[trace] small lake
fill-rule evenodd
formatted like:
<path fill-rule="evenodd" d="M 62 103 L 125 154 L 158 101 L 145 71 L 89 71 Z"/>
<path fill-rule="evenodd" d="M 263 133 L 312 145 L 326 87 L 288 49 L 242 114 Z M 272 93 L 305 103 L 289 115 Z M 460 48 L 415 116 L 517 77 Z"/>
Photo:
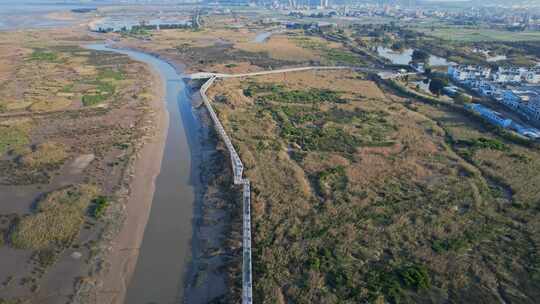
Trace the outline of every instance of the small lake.
<path fill-rule="evenodd" d="M 495 62 L 505 60 L 507 59 L 507 56 L 505 55 L 496 55 L 494 56 L 487 56 L 487 61 L 490 62 Z"/>
<path fill-rule="evenodd" d="M 273 33 L 271 32 L 261 32 L 263 33 L 258 33 L 254 39 L 253 42 L 258 43 L 263 43 L 268 39 L 270 38 Z"/>
<path fill-rule="evenodd" d="M 408 65 L 412 59 L 412 55 L 414 51 L 413 49 L 405 49 L 401 51 L 395 51 L 389 48 L 379 46 L 377 49 L 377 54 L 380 56 L 389 60 L 394 64 L 403 65 Z M 448 61 L 444 58 L 433 55 L 430 55 L 429 62 L 429 66 L 447 66 L 453 64 L 452 62 Z"/>

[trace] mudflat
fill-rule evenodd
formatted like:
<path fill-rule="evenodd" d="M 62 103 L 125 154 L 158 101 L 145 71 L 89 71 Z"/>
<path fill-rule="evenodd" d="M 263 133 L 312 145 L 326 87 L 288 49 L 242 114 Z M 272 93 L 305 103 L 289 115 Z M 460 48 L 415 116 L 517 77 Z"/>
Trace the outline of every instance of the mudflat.
<path fill-rule="evenodd" d="M 83 46 L 97 41 L 81 28 L 29 31 L 0 32 L 0 68 L 1 72 L 0 85 L 0 221 L 0 299 L 24 303 L 55 303 L 98 299 L 98 303 L 121 303 L 127 280 L 132 272 L 152 201 L 154 180 L 159 173 L 168 118 L 163 103 L 163 83 L 147 66 L 124 55 L 88 50 Z M 93 287 L 103 287 L 98 294 Z"/>

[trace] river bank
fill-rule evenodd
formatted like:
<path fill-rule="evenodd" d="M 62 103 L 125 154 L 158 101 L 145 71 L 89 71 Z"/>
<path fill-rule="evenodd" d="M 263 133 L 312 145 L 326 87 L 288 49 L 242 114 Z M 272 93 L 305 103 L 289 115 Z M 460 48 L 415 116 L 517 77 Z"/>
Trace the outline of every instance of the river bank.
<path fill-rule="evenodd" d="M 227 153 L 214 130 L 212 123 L 205 108 L 200 106 L 200 96 L 198 92 L 199 83 L 189 83 L 185 89 L 190 95 L 180 106 L 183 118 L 190 125 L 192 130 L 188 138 L 191 152 L 192 176 L 192 185 L 195 192 L 191 224 L 192 237 L 190 243 L 189 256 L 186 260 L 185 268 L 182 279 L 184 292 L 178 292 L 185 303 L 196 304 L 219 300 L 229 302 L 238 302 L 240 298 L 241 284 L 241 233 L 242 229 L 241 200 L 239 189 L 232 187 L 232 174 Z M 186 71 L 190 71 L 190 65 L 169 56 L 132 45 L 124 45 L 119 42 L 118 47 L 129 50 L 148 54 L 165 62 L 174 68 L 178 75 L 182 75 Z"/>
<path fill-rule="evenodd" d="M 185 290 L 184 303 L 199 304 L 214 302 L 225 303 L 240 303 L 241 281 L 241 231 L 242 225 L 241 202 L 242 202 L 240 189 L 233 186 L 233 175 L 227 150 L 213 128 L 211 120 L 205 108 L 199 105 L 198 94 L 194 98 L 194 109 L 202 126 L 200 134 L 201 144 L 200 163 L 200 184 L 197 190 L 193 222 L 193 236 L 191 244 L 191 257 L 185 279 Z"/>
<path fill-rule="evenodd" d="M 121 304 L 125 302 L 126 293 L 137 263 L 140 247 L 143 239 L 145 228 L 149 218 L 156 185 L 156 179 L 160 173 L 167 135 L 167 127 L 169 123 L 169 115 L 165 106 L 165 84 L 157 71 L 151 68 L 153 82 L 152 86 L 155 98 L 152 99 L 151 106 L 153 110 L 153 119 L 154 129 L 142 148 L 137 155 L 130 173 L 131 178 L 125 212 L 125 221 L 121 230 L 111 244 L 110 254 L 106 260 L 110 267 L 105 275 L 101 278 L 103 283 L 98 294 L 102 295 L 99 299 L 99 303 Z"/>
<path fill-rule="evenodd" d="M 167 115 L 157 115 L 158 131 L 154 139 L 140 155 L 139 162 L 134 168 L 126 214 L 126 222 L 114 241 L 107 262 L 110 270 L 101 279 L 98 289 L 100 303 L 166 303 L 170 302 L 205 303 L 217 300 L 230 302 L 238 292 L 235 281 L 240 282 L 241 212 L 239 192 L 231 186 L 232 173 L 227 156 L 213 131 L 212 125 L 204 107 L 198 107 L 198 91 L 180 81 L 184 65 L 156 54 L 148 54 L 130 48 L 113 50 L 127 54 L 134 59 L 144 62 L 158 69 L 159 75 L 154 71 L 154 78 L 165 79 L 159 99 L 166 100 L 166 109 L 157 105 L 157 111 L 168 113 L 168 125 L 162 117 Z M 164 155 L 160 166 L 156 155 Z M 167 124 L 168 128 L 165 136 L 163 130 Z"/>
<path fill-rule="evenodd" d="M 75 284 L 75 293 L 70 303 L 124 303 L 126 291 L 137 261 L 139 249 L 150 213 L 155 187 L 156 179 L 161 170 L 161 160 L 164 152 L 169 122 L 169 116 L 164 103 L 166 95 L 164 82 L 157 71 L 147 64 L 146 72 L 151 73 L 149 86 L 150 90 L 145 96 L 151 96 L 141 107 L 146 108 L 143 118 L 144 122 L 143 135 L 134 145 L 134 153 L 130 156 L 121 185 L 115 193 L 116 203 L 111 209 L 104 220 L 105 225 L 96 244 L 96 249 L 88 261 L 90 267 L 88 276 L 79 278 Z M 100 50 L 97 44 L 84 47 L 96 50 Z"/>

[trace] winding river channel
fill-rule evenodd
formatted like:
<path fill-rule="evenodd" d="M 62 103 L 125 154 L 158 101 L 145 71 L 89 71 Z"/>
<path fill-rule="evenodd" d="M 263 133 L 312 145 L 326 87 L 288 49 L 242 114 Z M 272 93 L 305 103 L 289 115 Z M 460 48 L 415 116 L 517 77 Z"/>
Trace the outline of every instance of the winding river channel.
<path fill-rule="evenodd" d="M 103 51 L 112 51 L 128 55 L 133 59 L 147 64 L 158 72 L 166 88 L 166 99 L 169 122 L 165 147 L 160 174 L 157 179 L 150 215 L 147 223 L 134 274 L 129 284 L 125 303 L 134 304 L 163 303 L 180 303 L 183 297 L 184 275 L 186 271 L 190 254 L 190 245 L 192 234 L 192 221 L 195 198 L 195 188 L 198 178 L 197 152 L 200 147 L 197 135 L 201 127 L 192 109 L 189 90 L 181 79 L 178 71 L 170 64 L 156 57 L 140 52 L 129 50 L 110 49 L 105 45 L 99 44 L 88 47 L 94 50 Z"/>

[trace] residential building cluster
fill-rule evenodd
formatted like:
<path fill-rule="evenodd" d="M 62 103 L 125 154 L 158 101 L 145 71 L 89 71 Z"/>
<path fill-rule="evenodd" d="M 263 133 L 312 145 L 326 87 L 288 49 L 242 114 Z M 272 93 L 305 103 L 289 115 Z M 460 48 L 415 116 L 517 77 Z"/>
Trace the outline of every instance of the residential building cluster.
<path fill-rule="evenodd" d="M 500 113 L 492 110 L 486 107 L 479 104 L 472 103 L 465 106 L 465 107 L 481 116 L 488 121 L 493 124 L 500 127 L 513 130 L 520 134 L 529 138 L 536 139 L 540 139 L 540 130 L 535 128 L 527 127 L 515 122 L 511 119 L 505 117 Z"/>
<path fill-rule="evenodd" d="M 448 72 L 451 78 L 460 82 L 475 80 L 483 80 L 501 84 L 512 83 L 517 84 L 521 83 L 538 84 L 540 83 L 540 67 L 527 68 L 519 67 L 499 67 L 496 71 L 492 71 L 491 67 L 467 65 L 461 65 L 457 66 L 451 66 L 448 68 Z"/>
<path fill-rule="evenodd" d="M 538 125 L 540 124 L 540 67 L 529 68 L 513 67 L 501 67 L 493 72 L 490 67 L 480 66 L 462 65 L 448 67 L 448 74 L 453 81 L 483 96 L 489 97 Z M 495 119 L 493 115 L 489 115 L 479 107 L 472 110 L 474 110 L 495 124 L 505 128 L 508 127 L 507 121 Z M 519 125 L 514 129 L 523 135 L 537 138 L 529 135 L 537 131 Z"/>

